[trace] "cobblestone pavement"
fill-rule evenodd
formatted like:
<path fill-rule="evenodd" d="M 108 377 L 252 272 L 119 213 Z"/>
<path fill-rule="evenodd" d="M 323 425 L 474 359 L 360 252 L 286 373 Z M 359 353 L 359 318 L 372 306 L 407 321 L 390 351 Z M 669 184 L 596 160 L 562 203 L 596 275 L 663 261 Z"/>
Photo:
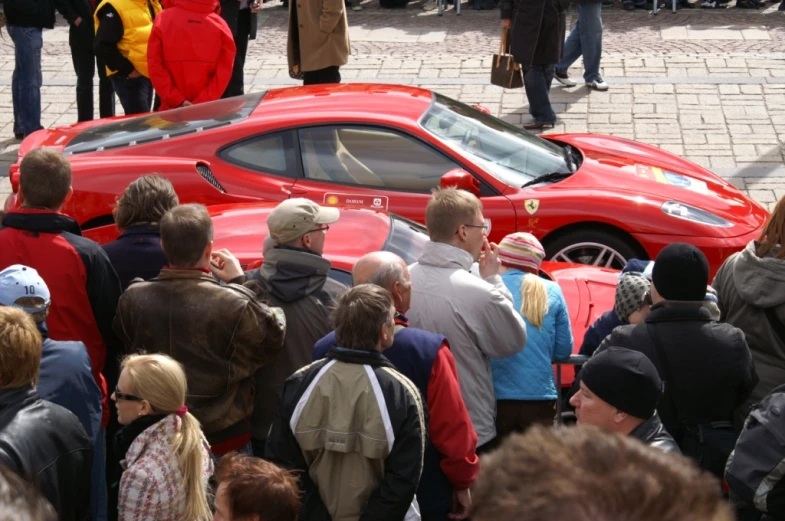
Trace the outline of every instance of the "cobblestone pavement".
<path fill-rule="evenodd" d="M 655 16 L 644 11 L 624 12 L 616 7 L 604 10 L 603 73 L 612 88 L 606 92 L 590 91 L 583 86 L 567 89 L 555 85 L 551 97 L 560 120 L 553 132 L 589 132 L 610 134 L 647 142 L 686 157 L 728 179 L 762 203 L 770 205 L 785 194 L 785 16 L 771 3 L 764 9 L 754 11 L 735 9 L 664 11 Z M 365 0 L 363 12 L 349 12 L 353 57 L 341 73 L 345 81 L 386 82 L 424 86 L 469 103 L 479 103 L 515 125 L 528 120 L 528 107 L 523 90 L 506 91 L 488 84 L 491 54 L 498 48 L 499 11 L 474 11 L 465 3 L 460 17 L 451 8 L 442 16 L 422 12 L 420 0 L 412 2 L 406 10 L 381 10 L 376 0 Z M 251 42 L 246 69 L 247 90 L 259 90 L 297 84 L 288 77 L 285 54 L 287 13 L 277 1 L 264 7 L 258 40 Z M 68 30 L 62 21 L 54 30 L 45 32 L 44 54 L 43 124 L 51 127 L 75 122 L 74 78 L 68 45 Z M 12 139 L 11 76 L 13 69 L 13 45 L 4 32 L 0 45 L 0 172 L 16 159 L 18 143 Z M 9 189 L 7 179 L 0 177 L 0 196 Z M 571 72 L 579 77 L 581 68 L 578 62 Z"/>

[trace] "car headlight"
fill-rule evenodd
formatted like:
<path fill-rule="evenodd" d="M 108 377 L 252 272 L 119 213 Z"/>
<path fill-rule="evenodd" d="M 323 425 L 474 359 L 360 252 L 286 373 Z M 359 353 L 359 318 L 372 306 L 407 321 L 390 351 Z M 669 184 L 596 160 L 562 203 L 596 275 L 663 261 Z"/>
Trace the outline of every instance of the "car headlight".
<path fill-rule="evenodd" d="M 701 209 L 684 203 L 673 201 L 668 201 L 662 204 L 661 209 L 664 213 L 670 216 L 692 222 L 703 224 L 709 226 L 726 228 L 734 226 L 732 223 L 723 218 Z"/>

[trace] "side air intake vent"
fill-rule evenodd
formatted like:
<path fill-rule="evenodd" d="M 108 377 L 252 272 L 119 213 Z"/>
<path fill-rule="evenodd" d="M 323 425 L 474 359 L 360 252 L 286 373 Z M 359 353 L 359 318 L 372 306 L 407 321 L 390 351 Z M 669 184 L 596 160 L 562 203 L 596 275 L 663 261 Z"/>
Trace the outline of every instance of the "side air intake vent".
<path fill-rule="evenodd" d="M 226 192 L 218 181 L 214 176 L 209 166 L 203 163 L 197 163 L 196 168 L 199 174 L 207 181 L 217 189 L 225 194 Z"/>

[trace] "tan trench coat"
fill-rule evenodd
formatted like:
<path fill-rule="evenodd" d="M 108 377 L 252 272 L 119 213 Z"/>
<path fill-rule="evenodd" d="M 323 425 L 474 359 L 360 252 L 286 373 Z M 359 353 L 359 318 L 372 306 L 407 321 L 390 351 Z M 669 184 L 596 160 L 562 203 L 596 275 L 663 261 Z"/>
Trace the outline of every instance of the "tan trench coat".
<path fill-rule="evenodd" d="M 332 66 L 341 66 L 347 63 L 350 52 L 350 43 L 347 16 L 343 0 L 290 0 L 290 10 L 287 51 L 289 67 L 299 66 L 299 70 L 304 72 L 320 70 Z M 296 18 L 298 24 L 299 42 L 294 42 L 294 9 L 297 9 Z"/>

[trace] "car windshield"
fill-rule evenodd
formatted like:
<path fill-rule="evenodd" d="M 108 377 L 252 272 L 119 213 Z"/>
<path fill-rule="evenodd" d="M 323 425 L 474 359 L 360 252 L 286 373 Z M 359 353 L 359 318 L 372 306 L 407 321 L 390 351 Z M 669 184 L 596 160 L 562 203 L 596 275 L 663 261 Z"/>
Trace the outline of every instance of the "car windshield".
<path fill-rule="evenodd" d="M 64 149 L 64 154 L 75 154 L 113 149 L 143 144 L 176 137 L 232 124 L 247 119 L 267 92 L 248 94 L 243 97 L 234 97 L 170 110 L 95 126 L 77 135 Z"/>
<path fill-rule="evenodd" d="M 399 256 L 409 265 L 416 263 L 426 242 L 428 242 L 429 238 L 425 227 L 417 223 L 396 215 L 391 215 L 391 229 L 387 241 L 383 247 L 383 250 L 393 252 Z"/>
<path fill-rule="evenodd" d="M 570 173 L 575 170 L 565 148 L 527 132 L 504 121 L 464 104 L 434 92 L 434 101 L 419 123 L 424 129 L 451 147 L 479 164 L 489 173 L 506 184 L 521 188 L 526 182 L 546 174 L 563 172 Z"/>

